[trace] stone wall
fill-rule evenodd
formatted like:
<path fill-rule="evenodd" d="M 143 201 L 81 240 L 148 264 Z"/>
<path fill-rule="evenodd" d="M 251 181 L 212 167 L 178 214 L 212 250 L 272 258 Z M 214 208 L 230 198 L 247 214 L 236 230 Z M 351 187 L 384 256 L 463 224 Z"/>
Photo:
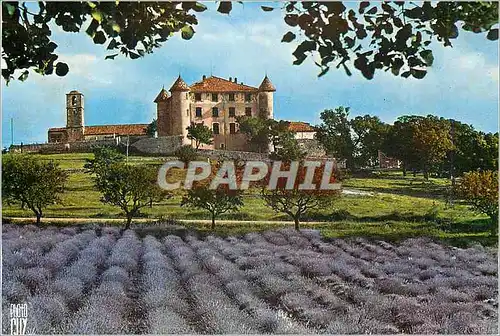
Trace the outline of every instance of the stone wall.
<path fill-rule="evenodd" d="M 146 155 L 169 155 L 174 153 L 178 148 L 182 146 L 183 136 L 164 136 L 164 137 L 152 138 L 144 138 L 137 141 L 130 145 L 129 151 L 130 153 Z"/>
<path fill-rule="evenodd" d="M 80 141 L 69 143 L 50 143 L 40 144 L 14 145 L 9 148 L 10 151 L 16 153 L 31 153 L 52 154 L 70 152 L 91 152 L 94 147 L 101 146 L 117 146 L 117 141 L 113 139 L 108 140 L 88 141 Z"/>
<path fill-rule="evenodd" d="M 269 160 L 267 153 L 247 152 L 239 151 L 217 150 L 208 150 L 200 149 L 199 151 L 200 155 L 215 160 L 222 158 L 230 160 L 241 160 L 245 161 L 258 160 Z"/>
<path fill-rule="evenodd" d="M 307 153 L 307 157 L 325 157 L 326 153 L 322 145 L 315 139 L 297 139 L 298 142 L 300 147 Z"/>

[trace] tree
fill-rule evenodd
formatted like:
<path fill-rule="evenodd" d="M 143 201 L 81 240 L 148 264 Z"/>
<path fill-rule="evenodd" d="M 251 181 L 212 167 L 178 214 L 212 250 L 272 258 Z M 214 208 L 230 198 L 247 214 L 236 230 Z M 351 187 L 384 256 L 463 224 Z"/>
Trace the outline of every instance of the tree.
<path fill-rule="evenodd" d="M 440 2 L 406 3 L 402 1 L 377 3 L 371 6 L 369 2 L 360 2 L 357 8 L 350 3 L 334 2 L 290 2 L 283 3 L 285 23 L 295 30 L 286 32 L 281 41 L 286 43 L 303 38 L 293 53 L 295 59 L 294 64 L 299 65 L 310 55 L 319 57 L 320 77 L 328 72 L 333 63 L 336 69 L 342 67 L 349 76 L 351 63 L 368 79 L 372 79 L 376 70 L 390 70 L 395 76 L 422 78 L 426 75 L 426 68 L 432 65 L 434 57 L 430 46 L 434 39 L 445 46 L 451 46 L 451 40 L 457 38 L 460 30 L 485 34 L 489 40 L 498 40 L 498 6 L 498 2 Z M 199 2 L 143 2 L 135 3 L 117 2 L 40 2 L 36 5 L 23 2 L 2 2 L 2 57 L 6 65 L 1 74 L 7 82 L 16 77 L 20 80 L 26 80 L 31 69 L 40 74 L 65 76 L 69 70 L 67 64 L 57 61 L 57 44 L 51 39 L 52 31 L 56 27 L 67 33 L 85 32 L 97 45 L 104 45 L 111 53 L 105 59 L 113 59 L 120 53 L 133 59 L 138 59 L 158 48 L 174 34 L 180 32 L 182 39 L 190 40 L 195 32 L 193 27 L 198 23 L 195 13 L 204 11 L 208 8 Z M 232 9 L 231 1 L 220 1 L 217 10 L 228 15 Z M 272 11 L 274 7 L 262 6 L 263 11 Z"/>
<path fill-rule="evenodd" d="M 270 175 L 267 176 L 262 185 L 261 192 L 261 196 L 265 203 L 276 212 L 280 212 L 289 216 L 294 222 L 295 231 L 300 229 L 300 222 L 305 214 L 313 210 L 328 208 L 332 203 L 334 199 L 340 195 L 340 190 L 320 190 L 320 183 L 324 169 L 324 165 L 316 169 L 312 181 L 317 187 L 310 190 L 304 189 L 300 189 L 299 185 L 304 183 L 307 169 L 302 163 L 298 168 L 298 172 L 292 188 L 287 189 L 285 179 L 278 179 L 276 188 L 268 188 Z M 282 170 L 290 170 L 290 162 L 282 162 Z M 337 173 L 328 180 L 333 183 L 338 175 Z"/>
<path fill-rule="evenodd" d="M 155 117 L 150 124 L 148 126 L 146 132 L 148 136 L 153 137 L 156 135 L 157 129 L 157 120 Z"/>
<path fill-rule="evenodd" d="M 303 39 L 293 53 L 295 60 L 293 64 L 300 65 L 310 54 L 321 71 L 319 76 L 326 74 L 332 66 L 344 69 L 347 75 L 351 75 L 351 64 L 367 79 L 372 79 L 376 70 L 391 71 L 393 75 L 406 78 L 410 76 L 420 79 L 425 77 L 428 67 L 432 66 L 434 59 L 431 44 L 436 37 L 437 42 L 446 46 L 452 46 L 451 40 L 459 37 L 459 29 L 476 33 L 487 33 L 486 37 L 490 40 L 498 40 L 498 2 L 425 2 L 419 3 L 399 1 L 372 3 L 363 0 L 358 6 L 345 2 L 288 2 L 283 6 L 286 12 L 284 20 L 292 28 L 282 37 L 282 42 L 291 42 L 295 40 Z M 262 7 L 267 11 L 274 8 Z"/>
<path fill-rule="evenodd" d="M 211 129 L 207 126 L 200 123 L 193 123 L 187 127 L 188 133 L 187 138 L 195 141 L 195 148 L 198 149 L 201 144 L 210 145 L 213 143 L 213 134 Z"/>
<path fill-rule="evenodd" d="M 216 220 L 221 214 L 238 211 L 243 204 L 242 192 L 238 190 L 218 189 L 210 189 L 208 185 L 198 185 L 187 191 L 187 194 L 182 198 L 181 205 L 206 210 L 210 212 L 211 218 L 211 231 L 215 229 Z"/>
<path fill-rule="evenodd" d="M 86 159 L 86 164 L 85 162 L 84 167 L 88 173 L 95 174 L 108 169 L 112 164 L 125 161 L 125 156 L 119 152 L 114 148 L 107 146 L 94 147 L 93 151 L 94 159 Z"/>
<path fill-rule="evenodd" d="M 345 159 L 348 168 L 351 169 L 354 167 L 354 154 L 355 146 L 351 134 L 350 122 L 348 118 L 349 114 L 349 107 L 344 107 L 340 106 L 334 110 L 328 109 L 323 111 L 320 115 L 322 122 L 317 128 L 316 133 L 316 138 L 323 146 L 328 154 L 339 159 Z"/>
<path fill-rule="evenodd" d="M 424 178 L 428 179 L 430 168 L 443 161 L 448 153 L 453 149 L 453 145 L 450 134 L 450 123 L 431 115 L 426 116 L 428 117 L 417 118 L 416 121 L 413 125 L 413 137 L 412 142 L 416 152 L 420 166 L 424 174 Z"/>
<path fill-rule="evenodd" d="M 190 161 L 195 161 L 198 157 L 198 153 L 196 149 L 195 149 L 190 145 L 183 145 L 175 151 L 174 155 L 178 157 L 180 161 L 181 161 L 187 165 Z"/>
<path fill-rule="evenodd" d="M 498 202 L 498 171 L 484 171 L 482 172 L 471 172 L 465 173 L 460 183 L 456 185 L 455 190 L 458 196 L 462 198 L 471 205 L 476 210 L 489 216 L 491 220 L 491 234 L 496 235 L 498 231 L 498 213 L 499 209 Z"/>
<path fill-rule="evenodd" d="M 231 188 L 229 183 L 222 183 L 212 186 L 212 184 L 216 178 L 227 178 L 233 180 L 228 169 L 223 176 L 217 176 L 222 170 L 223 165 L 230 161 L 221 159 L 212 165 L 211 173 L 207 178 L 201 181 L 194 181 L 192 188 L 187 191 L 186 195 L 182 198 L 181 205 L 206 210 L 210 212 L 211 218 L 211 230 L 215 230 L 216 219 L 221 215 L 225 213 L 238 211 L 243 204 L 242 191 L 237 188 Z M 236 186 L 242 181 L 243 169 L 238 161 L 233 161 L 234 171 L 234 179 L 233 181 Z"/>
<path fill-rule="evenodd" d="M 132 219 L 140 214 L 140 209 L 147 206 L 151 206 L 153 202 L 157 202 L 172 196 L 168 192 L 160 188 L 157 183 L 157 172 L 151 167 L 144 165 L 128 165 L 122 162 L 116 162 L 111 164 L 105 169 L 98 170 L 96 174 L 95 183 L 96 189 L 102 193 L 101 202 L 117 206 L 124 211 L 126 218 L 125 229 L 129 229 Z"/>
<path fill-rule="evenodd" d="M 270 153 L 270 157 L 272 160 L 283 161 L 296 161 L 301 160 L 305 158 L 307 153 L 303 151 L 298 142 L 293 132 L 287 131 L 282 133 L 277 137 L 276 142 L 274 146 L 275 150 L 274 152 Z"/>
<path fill-rule="evenodd" d="M 372 167 L 378 165 L 378 151 L 381 150 L 390 128 L 390 125 L 384 123 L 376 116 L 365 115 L 356 117 L 350 121 L 350 124 L 353 136 L 353 140 L 355 148 L 354 159 L 356 166 L 361 167 Z"/>
<path fill-rule="evenodd" d="M 248 143 L 254 151 L 261 152 L 267 152 L 269 149 L 270 139 L 270 135 L 269 124 L 267 120 L 262 118 L 241 116 L 236 118 L 239 124 L 239 128 L 240 132 L 246 135 L 248 139 Z"/>
<path fill-rule="evenodd" d="M 402 116 L 397 119 L 390 131 L 387 137 L 384 147 L 386 153 L 403 161 L 404 173 L 409 168 L 422 170 L 426 179 L 428 179 L 430 170 L 440 165 L 444 160 L 448 154 L 454 147 L 451 138 L 451 130 L 449 121 L 430 115 L 425 117 L 421 116 Z"/>
<path fill-rule="evenodd" d="M 40 224 L 44 209 L 49 205 L 61 202 L 60 194 L 64 191 L 64 187 L 68 176 L 66 172 L 59 168 L 58 164 L 51 161 L 47 162 L 30 155 L 3 155 L 2 166 L 2 196 L 9 202 L 20 202 L 23 207 L 26 206 L 35 214 L 37 226 Z"/>

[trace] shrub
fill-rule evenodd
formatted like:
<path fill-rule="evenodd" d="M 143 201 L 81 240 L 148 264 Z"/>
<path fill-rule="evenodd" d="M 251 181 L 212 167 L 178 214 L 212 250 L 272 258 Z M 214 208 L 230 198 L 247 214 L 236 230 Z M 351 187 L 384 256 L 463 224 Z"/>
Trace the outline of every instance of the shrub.
<path fill-rule="evenodd" d="M 43 161 L 32 155 L 4 155 L 2 159 L 2 197 L 9 202 L 20 202 L 22 208 L 26 207 L 35 213 L 37 226 L 39 225 L 44 211 L 48 205 L 61 202 L 60 195 L 64 190 L 64 186 L 68 176 L 66 172 L 59 168 L 56 163 Z"/>
<path fill-rule="evenodd" d="M 196 161 L 198 157 L 198 153 L 196 149 L 195 149 L 190 145 L 183 145 L 174 152 L 174 155 L 181 161 L 187 165 L 191 161 Z"/>
<path fill-rule="evenodd" d="M 494 171 L 483 171 L 481 172 L 471 172 L 465 173 L 459 184 L 457 184 L 455 190 L 458 196 L 467 201 L 474 209 L 487 215 L 491 218 L 491 224 L 490 229 L 492 234 L 495 235 L 498 233 L 498 213 L 499 209 L 498 200 L 498 172 Z"/>

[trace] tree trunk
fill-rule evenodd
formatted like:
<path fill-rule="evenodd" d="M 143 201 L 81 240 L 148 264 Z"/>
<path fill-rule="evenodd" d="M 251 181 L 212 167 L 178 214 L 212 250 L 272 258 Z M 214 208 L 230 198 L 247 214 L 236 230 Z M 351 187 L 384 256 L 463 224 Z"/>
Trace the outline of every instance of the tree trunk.
<path fill-rule="evenodd" d="M 498 219 L 498 213 L 490 215 L 491 220 L 491 224 L 490 233 L 492 236 L 496 236 L 498 233 L 498 228 L 499 224 Z"/>
<path fill-rule="evenodd" d="M 125 230 L 128 230 L 130 227 L 133 216 L 131 213 L 127 213 L 126 216 L 127 218 L 125 226 Z"/>
<path fill-rule="evenodd" d="M 423 172 L 424 178 L 425 180 L 429 180 L 429 173 L 427 168 L 424 168 Z"/>
<path fill-rule="evenodd" d="M 407 171 L 406 166 L 403 162 L 402 166 L 402 170 L 404 178 L 405 177 L 407 176 Z"/>
<path fill-rule="evenodd" d="M 294 220 L 294 226 L 295 230 L 299 231 L 300 229 L 300 222 L 298 217 L 295 217 Z"/>
<path fill-rule="evenodd" d="M 41 223 L 41 219 L 42 215 L 40 212 L 35 212 L 36 216 L 36 224 L 38 227 Z"/>
<path fill-rule="evenodd" d="M 211 231 L 214 231 L 215 229 L 215 214 L 212 214 L 211 221 Z"/>

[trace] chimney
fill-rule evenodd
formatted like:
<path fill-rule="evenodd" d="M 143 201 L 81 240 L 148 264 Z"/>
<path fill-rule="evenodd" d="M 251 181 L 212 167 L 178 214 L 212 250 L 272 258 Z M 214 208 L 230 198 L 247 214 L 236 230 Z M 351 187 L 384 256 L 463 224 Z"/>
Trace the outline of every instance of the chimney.
<path fill-rule="evenodd" d="M 231 82 L 232 81 L 232 77 L 229 77 L 229 81 Z"/>
<path fill-rule="evenodd" d="M 237 78 L 235 76 L 234 80 L 234 83 L 237 83 Z"/>
<path fill-rule="evenodd" d="M 206 75 L 203 75 L 202 78 L 202 80 L 205 80 L 206 79 Z"/>

